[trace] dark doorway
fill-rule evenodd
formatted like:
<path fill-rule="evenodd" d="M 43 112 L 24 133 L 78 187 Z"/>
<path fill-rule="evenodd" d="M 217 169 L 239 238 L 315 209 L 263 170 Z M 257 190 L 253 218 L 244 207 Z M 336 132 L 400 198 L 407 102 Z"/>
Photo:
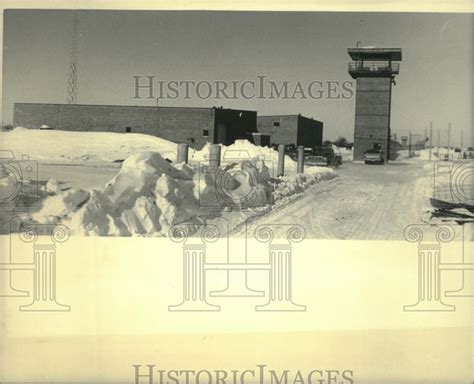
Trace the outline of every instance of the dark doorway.
<path fill-rule="evenodd" d="M 221 144 L 228 144 L 227 141 L 227 127 L 226 125 L 222 123 L 218 123 L 217 126 L 217 132 L 216 143 Z"/>
<path fill-rule="evenodd" d="M 131 127 L 126 127 L 125 130 L 126 133 L 131 133 Z"/>

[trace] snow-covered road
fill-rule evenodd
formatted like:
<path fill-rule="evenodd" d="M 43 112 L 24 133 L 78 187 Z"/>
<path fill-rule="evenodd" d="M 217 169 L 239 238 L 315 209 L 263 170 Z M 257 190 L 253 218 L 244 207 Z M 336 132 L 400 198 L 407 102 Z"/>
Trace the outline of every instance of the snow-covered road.
<path fill-rule="evenodd" d="M 429 205 L 430 171 L 423 167 L 424 162 L 412 161 L 400 161 L 384 165 L 367 165 L 355 163 L 347 163 L 337 170 L 339 177 L 329 181 L 312 186 L 300 198 L 288 205 L 275 210 L 264 217 L 252 223 L 253 226 L 264 223 L 298 223 L 304 226 L 308 238 L 370 240 L 402 239 L 405 226 L 422 222 Z M 243 228 L 233 234 L 238 236 Z M 276 236 L 285 236 L 277 232 Z"/>

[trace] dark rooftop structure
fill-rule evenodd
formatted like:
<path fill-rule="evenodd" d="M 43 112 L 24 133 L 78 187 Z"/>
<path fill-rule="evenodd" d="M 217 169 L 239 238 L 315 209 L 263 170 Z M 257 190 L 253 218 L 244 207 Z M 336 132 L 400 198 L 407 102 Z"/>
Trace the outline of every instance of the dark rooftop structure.
<path fill-rule="evenodd" d="M 372 60 L 383 60 L 402 61 L 402 52 L 401 48 L 387 48 L 365 47 L 360 48 L 349 48 L 348 52 L 350 56 L 353 60 L 359 60 L 363 59 Z"/>
<path fill-rule="evenodd" d="M 354 62 L 350 62 L 348 68 L 349 74 L 354 78 L 361 76 L 384 77 L 388 75 L 394 75 L 399 73 L 399 65 L 398 61 L 402 61 L 402 52 L 400 48 L 385 48 L 363 47 L 361 48 L 349 48 L 348 53 Z"/>

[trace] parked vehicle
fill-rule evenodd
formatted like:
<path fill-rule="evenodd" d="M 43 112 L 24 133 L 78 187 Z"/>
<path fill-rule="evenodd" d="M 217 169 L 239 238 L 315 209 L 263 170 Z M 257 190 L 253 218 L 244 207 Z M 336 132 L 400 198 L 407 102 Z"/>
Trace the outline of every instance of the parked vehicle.
<path fill-rule="evenodd" d="M 342 154 L 340 148 L 341 147 L 333 147 L 334 154 L 337 164 L 337 166 L 342 165 Z"/>
<path fill-rule="evenodd" d="M 463 155 L 462 158 L 465 159 L 474 159 L 474 148 L 472 147 L 470 147 L 466 149 L 468 150 L 463 151 Z"/>
<path fill-rule="evenodd" d="M 305 147 L 304 152 L 305 164 L 312 166 L 332 166 L 336 167 L 336 168 L 342 164 L 342 156 L 339 151 L 337 154 L 332 147 Z M 296 146 L 287 146 L 286 150 L 286 154 L 291 157 L 295 161 L 297 161 L 297 150 Z"/>
<path fill-rule="evenodd" d="M 380 149 L 369 149 L 364 152 L 364 163 L 367 164 L 384 164 L 384 155 L 382 150 Z"/>
<path fill-rule="evenodd" d="M 342 163 L 342 156 L 340 153 L 336 153 L 332 147 L 315 147 L 310 150 L 307 154 L 305 152 L 305 162 L 309 165 L 326 166 L 330 166 L 339 167 Z"/>

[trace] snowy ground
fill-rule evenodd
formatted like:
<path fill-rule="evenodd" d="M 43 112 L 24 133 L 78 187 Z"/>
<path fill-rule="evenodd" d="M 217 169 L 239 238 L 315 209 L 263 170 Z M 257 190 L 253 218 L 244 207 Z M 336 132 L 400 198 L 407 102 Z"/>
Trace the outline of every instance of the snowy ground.
<path fill-rule="evenodd" d="M 32 159 L 42 163 L 50 163 L 83 165 L 87 164 L 92 165 L 96 164 L 105 165 L 123 160 L 130 155 L 143 150 L 151 150 L 159 152 L 165 157 L 174 161 L 176 156 L 176 145 L 170 142 L 153 136 L 141 134 L 126 134 L 103 132 L 69 132 L 50 130 L 32 130 L 18 127 L 11 131 L 0 133 L 0 144 L 2 148 L 13 151 L 16 159 L 21 159 L 21 155 L 29 155 Z"/>
<path fill-rule="evenodd" d="M 344 148 L 340 148 L 336 146 L 333 145 L 333 148 L 336 154 L 340 154 L 342 158 L 343 163 L 352 162 L 353 160 L 353 150 L 351 149 Z"/>
<path fill-rule="evenodd" d="M 23 205 L 30 210 L 30 219 L 40 223 L 63 223 L 68 225 L 74 234 L 87 235 L 112 235 L 127 236 L 142 235 L 162 236 L 167 234 L 171 226 L 184 222 L 198 225 L 218 217 L 227 219 L 227 228 L 234 228 L 255 214 L 263 214 L 275 206 L 287 203 L 314 183 L 337 176 L 332 169 L 320 167 L 306 167 L 304 174 L 296 174 L 296 164 L 289 157 L 285 157 L 285 177 L 276 177 L 277 152 L 268 148 L 257 147 L 246 141 L 239 141 L 228 147 L 222 146 L 222 166 L 219 171 L 209 170 L 202 165 L 209 163 L 209 144 L 199 151 L 190 150 L 189 165 L 176 164 L 176 144 L 151 136 L 136 134 L 73 132 L 46 130 L 31 130 L 18 128 L 10 132 L 1 133 L 1 149 L 10 151 L 14 154 L 9 161 L 33 165 L 32 182 L 27 182 L 23 172 L 21 189 Z M 6 177 L 1 179 L 7 192 L 14 187 L 14 178 Z M 11 215 L 2 215 L 2 232 L 6 231 Z M 222 208 L 222 200 L 235 209 L 231 211 Z M 36 198 L 39 204 L 32 208 Z"/>
<path fill-rule="evenodd" d="M 437 222 L 432 218 L 433 210 L 429 199 L 434 196 L 434 168 L 439 162 L 434 151 L 429 163 L 429 149 L 416 152 L 411 159 L 402 151 L 398 160 L 382 166 L 369 166 L 352 161 L 352 151 L 343 150 L 343 165 L 336 171 L 323 167 L 305 167 L 305 174 L 296 175 L 296 163 L 285 157 L 285 177 L 276 177 L 277 152 L 268 148 L 256 147 L 245 141 L 239 141 L 228 147 L 222 147 L 223 164 L 228 166 L 220 179 L 215 172 L 205 173 L 202 164 L 208 164 L 209 145 L 198 151 L 190 150 L 189 165 L 176 165 L 176 144 L 154 137 L 137 134 L 43 131 L 18 128 L 10 132 L 0 133 L 0 149 L 11 150 L 18 161 L 26 153 L 38 168 L 38 184 L 24 183 L 21 188 L 29 202 L 37 197 L 39 205 L 30 210 L 32 218 L 39 223 L 61 222 L 67 224 L 75 234 L 89 235 L 152 236 L 165 236 L 172 225 L 184 222 L 199 224 L 210 221 L 225 231 L 238 235 L 243 231 L 243 223 L 250 220 L 252 226 L 264 222 L 298 222 L 304 225 L 308 236 L 313 238 L 362 239 L 401 239 L 405 225 L 423 222 Z M 12 214 L 4 214 L 0 220 L 1 232 L 5 232 Z M 0 188 L 12 187 L 10 178 L 2 178 Z M 237 203 L 249 192 L 254 203 Z M 222 198 L 229 199 L 232 210 L 222 208 Z M 245 174 L 254 174 L 259 181 L 243 178 Z M 219 194 L 222 189 L 233 192 L 226 195 Z M 438 177 L 435 182 L 450 182 Z"/>
<path fill-rule="evenodd" d="M 446 223 L 457 226 L 460 221 L 454 216 L 441 218 L 433 216 L 436 212 L 429 199 L 435 195 L 434 170 L 437 162 L 420 160 L 428 156 L 422 151 L 416 158 L 410 160 L 406 159 L 391 162 L 387 165 L 365 165 L 361 163 L 346 163 L 337 170 L 339 177 L 326 183 L 316 184 L 309 189 L 290 206 L 275 210 L 251 224 L 256 225 L 275 222 L 298 222 L 305 226 L 308 238 L 327 239 L 384 240 L 403 240 L 403 230 L 407 225 L 424 223 L 435 224 Z M 472 218 L 466 223 L 468 239 L 474 237 Z M 438 179 L 436 181 L 437 190 L 442 186 L 445 190 L 450 180 Z M 234 235 L 242 235 L 243 231 L 236 231 Z M 463 210 L 463 215 L 473 214 Z M 442 162 L 449 165 L 453 162 Z"/>
<path fill-rule="evenodd" d="M 313 186 L 299 199 L 290 207 L 273 212 L 254 224 L 260 224 L 264 222 L 279 222 L 283 220 L 300 222 L 305 228 L 309 238 L 346 239 L 401 239 L 406 225 L 422 222 L 424 214 L 429 211 L 429 192 L 430 184 L 427 178 L 429 171 L 424 170 L 422 166 L 415 162 L 404 164 L 391 163 L 387 166 L 369 166 L 357 163 L 345 164 L 338 170 L 339 177 L 326 183 Z"/>

